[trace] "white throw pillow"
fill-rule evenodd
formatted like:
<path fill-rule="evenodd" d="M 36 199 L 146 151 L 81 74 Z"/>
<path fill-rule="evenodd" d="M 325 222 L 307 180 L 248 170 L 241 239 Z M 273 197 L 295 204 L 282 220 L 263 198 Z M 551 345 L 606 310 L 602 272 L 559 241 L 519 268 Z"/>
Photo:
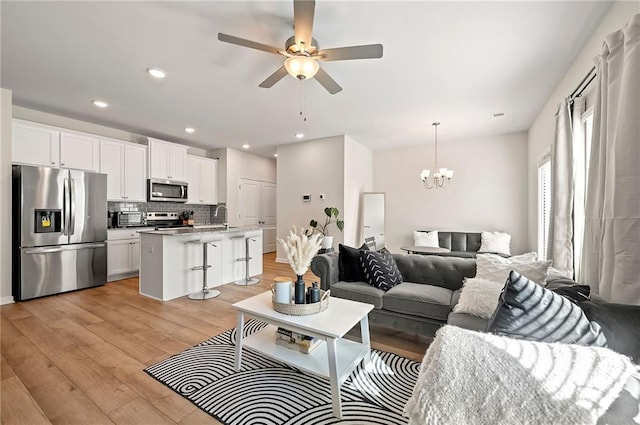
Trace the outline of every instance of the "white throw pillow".
<path fill-rule="evenodd" d="M 511 235 L 507 233 L 497 232 L 487 232 L 485 231 L 481 233 L 481 245 L 478 252 L 494 253 L 498 253 L 506 255 L 510 255 L 510 247 Z"/>
<path fill-rule="evenodd" d="M 496 282 L 479 278 L 465 278 L 461 291 L 458 303 L 454 306 L 453 311 L 459 313 L 464 313 L 479 317 L 486 319 L 490 319 L 498 305 L 501 292 L 505 285 L 505 282 Z"/>
<path fill-rule="evenodd" d="M 438 231 L 425 232 L 421 231 L 414 231 L 414 246 L 433 247 L 439 247 Z"/>
<path fill-rule="evenodd" d="M 519 263 L 504 264 L 496 262 L 491 259 L 479 255 L 476 260 L 476 278 L 486 279 L 497 282 L 505 282 L 511 270 L 515 271 L 540 285 L 544 286 L 548 272 L 548 270 L 553 261 L 538 261 Z"/>

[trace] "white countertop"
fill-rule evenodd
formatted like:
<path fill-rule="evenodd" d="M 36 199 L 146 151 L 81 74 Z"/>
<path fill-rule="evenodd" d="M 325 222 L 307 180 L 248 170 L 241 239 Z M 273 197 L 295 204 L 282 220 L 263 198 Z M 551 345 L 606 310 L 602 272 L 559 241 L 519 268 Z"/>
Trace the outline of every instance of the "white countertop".
<path fill-rule="evenodd" d="M 175 236 L 196 235 L 216 233 L 233 233 L 253 231 L 276 228 L 274 226 L 264 225 L 260 225 L 236 227 L 232 227 L 226 228 L 225 226 L 217 225 L 213 225 L 205 226 L 197 225 L 193 227 L 173 228 L 158 230 L 140 230 L 137 232 L 146 234 L 166 236 Z"/>

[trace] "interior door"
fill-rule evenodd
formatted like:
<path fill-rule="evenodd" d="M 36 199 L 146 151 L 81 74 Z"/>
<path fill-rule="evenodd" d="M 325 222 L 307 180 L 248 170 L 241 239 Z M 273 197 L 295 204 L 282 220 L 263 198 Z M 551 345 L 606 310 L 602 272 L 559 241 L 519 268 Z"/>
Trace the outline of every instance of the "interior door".
<path fill-rule="evenodd" d="M 262 183 L 261 188 L 261 216 L 259 222 L 264 225 L 273 227 L 263 229 L 263 253 L 276 252 L 276 229 L 277 211 L 276 207 L 277 193 L 277 186 L 273 183 Z"/>
<path fill-rule="evenodd" d="M 260 214 L 260 182 L 246 179 L 240 179 L 239 192 L 239 202 L 240 226 L 247 226 L 258 225 Z"/>

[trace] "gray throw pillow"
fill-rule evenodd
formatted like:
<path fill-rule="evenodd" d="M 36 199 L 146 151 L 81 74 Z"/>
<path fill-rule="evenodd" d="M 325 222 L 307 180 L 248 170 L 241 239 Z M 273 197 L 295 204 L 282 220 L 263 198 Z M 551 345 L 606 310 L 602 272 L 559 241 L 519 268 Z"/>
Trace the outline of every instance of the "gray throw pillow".
<path fill-rule="evenodd" d="M 601 328 L 597 323 L 589 321 L 580 307 L 564 297 L 546 289 L 514 271 L 511 271 L 501 295 L 498 307 L 490 320 L 488 328 L 489 332 L 522 339 L 546 342 L 558 342 L 581 345 L 606 347 L 607 341 Z"/>
<path fill-rule="evenodd" d="M 360 250 L 360 257 L 362 268 L 366 282 L 375 287 L 384 291 L 387 291 L 398 284 L 402 282 L 402 276 L 393 257 L 387 249 L 384 248 L 380 251 L 372 251 Z"/>

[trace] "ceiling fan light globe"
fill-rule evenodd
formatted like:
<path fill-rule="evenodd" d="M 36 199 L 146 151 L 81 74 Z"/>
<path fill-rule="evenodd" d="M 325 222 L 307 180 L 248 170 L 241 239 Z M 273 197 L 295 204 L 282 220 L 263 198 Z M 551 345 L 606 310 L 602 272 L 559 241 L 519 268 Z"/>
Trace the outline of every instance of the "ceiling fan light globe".
<path fill-rule="evenodd" d="M 302 80 L 312 78 L 315 76 L 319 69 L 319 65 L 316 60 L 313 59 L 306 56 L 294 56 L 285 60 L 284 66 L 289 74 L 295 78 Z"/>

